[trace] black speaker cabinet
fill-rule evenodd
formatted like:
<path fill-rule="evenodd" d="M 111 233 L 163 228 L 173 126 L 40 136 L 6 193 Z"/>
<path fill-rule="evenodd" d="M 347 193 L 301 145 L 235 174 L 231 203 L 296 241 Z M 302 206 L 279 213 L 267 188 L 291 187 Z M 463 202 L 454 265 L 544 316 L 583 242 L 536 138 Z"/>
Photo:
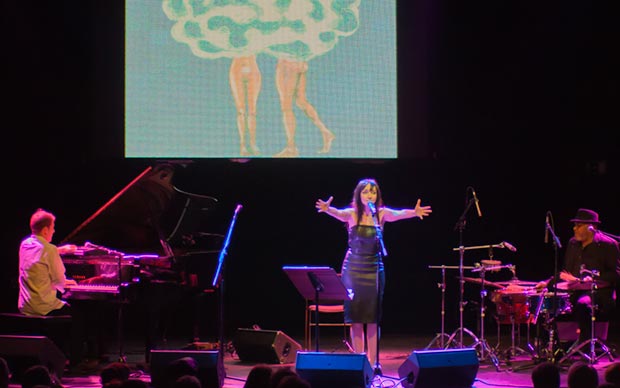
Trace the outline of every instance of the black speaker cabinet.
<path fill-rule="evenodd" d="M 371 386 L 373 377 L 373 372 L 367 356 L 363 354 L 339 353 L 309 352 L 298 352 L 296 362 L 296 371 L 301 377 L 309 382 L 313 388 L 366 388 Z"/>
<path fill-rule="evenodd" d="M 182 358 L 189 357 L 193 358 L 196 362 L 198 366 L 197 376 L 201 382 L 203 388 L 222 388 L 226 375 L 223 360 L 218 351 L 180 350 L 151 350 L 150 357 L 151 384 L 153 388 L 167 388 L 171 383 L 168 378 L 168 367 L 171 362 Z"/>
<path fill-rule="evenodd" d="M 0 356 L 5 359 L 12 373 L 12 380 L 19 382 L 24 371 L 34 365 L 44 365 L 60 379 L 62 378 L 66 361 L 64 353 L 46 336 L 0 335 Z"/>
<path fill-rule="evenodd" d="M 302 348 L 300 344 L 282 332 L 274 330 L 259 330 L 240 328 L 237 331 L 233 340 L 233 345 L 240 360 L 246 362 L 255 362 L 271 364 L 285 364 L 295 362 L 296 353 Z"/>
<path fill-rule="evenodd" d="M 479 368 L 479 361 L 474 348 L 462 348 L 460 349 L 413 351 L 412 353 L 398 369 L 399 378 L 403 379 L 402 386 L 405 388 L 434 388 L 438 387 L 447 388 L 471 388 Z"/>

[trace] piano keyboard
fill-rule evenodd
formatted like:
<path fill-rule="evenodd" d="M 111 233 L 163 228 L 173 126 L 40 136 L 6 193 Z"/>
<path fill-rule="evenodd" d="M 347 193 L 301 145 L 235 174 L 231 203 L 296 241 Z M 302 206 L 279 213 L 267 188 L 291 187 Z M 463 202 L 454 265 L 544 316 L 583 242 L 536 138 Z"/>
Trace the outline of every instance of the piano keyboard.
<path fill-rule="evenodd" d="M 66 287 L 66 291 L 69 291 L 73 293 L 78 292 L 82 292 L 89 293 L 87 292 L 98 293 L 102 293 L 115 294 L 119 293 L 119 285 L 91 284 L 78 284 L 76 285 Z"/>
<path fill-rule="evenodd" d="M 121 289 L 118 285 L 108 284 L 110 285 L 102 284 L 79 284 L 77 285 L 65 287 L 65 292 L 62 296 L 63 299 L 70 300 L 90 300 L 113 301 L 117 301 L 121 296 Z"/>

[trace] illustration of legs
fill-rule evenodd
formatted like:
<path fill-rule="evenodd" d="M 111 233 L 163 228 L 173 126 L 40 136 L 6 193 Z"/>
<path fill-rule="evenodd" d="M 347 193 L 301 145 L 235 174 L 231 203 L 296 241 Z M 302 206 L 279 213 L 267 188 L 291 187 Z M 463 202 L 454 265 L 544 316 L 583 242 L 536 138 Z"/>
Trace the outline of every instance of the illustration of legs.
<path fill-rule="evenodd" d="M 335 136 L 324 124 L 319 117 L 313 105 L 308 102 L 306 95 L 306 77 L 307 65 L 306 68 L 301 74 L 300 72 L 297 88 L 296 104 L 319 129 L 323 138 L 323 147 L 317 153 L 329 153 L 331 146 L 331 144 L 335 138 Z"/>
<path fill-rule="evenodd" d="M 246 129 L 249 136 L 249 145 L 251 154 L 256 155 L 260 152 L 256 144 L 256 117 L 257 113 L 256 108 L 258 96 L 260 92 L 262 77 L 256 61 L 256 56 L 251 56 L 234 58 L 232 61 L 229 74 L 229 81 L 237 112 L 237 124 L 240 141 L 240 155 L 245 156 L 251 155 L 246 146 Z"/>
<path fill-rule="evenodd" d="M 279 157 L 296 157 L 299 153 L 295 143 L 296 121 L 293 109 L 293 100 L 295 99 L 296 104 L 319 129 L 323 137 L 323 147 L 318 153 L 328 153 L 335 136 L 324 124 L 320 119 L 316 110 L 307 99 L 306 94 L 306 73 L 308 69 L 307 62 L 279 59 L 276 68 L 276 84 L 280 99 L 281 108 L 283 116 L 283 122 L 287 139 L 287 145 L 282 151 L 274 156 Z"/>
<path fill-rule="evenodd" d="M 293 100 L 298 81 L 298 71 L 297 66 L 298 62 L 294 62 L 282 59 L 279 59 L 276 68 L 276 85 L 280 100 L 280 104 L 283 117 L 283 122 L 287 143 L 285 148 L 280 152 L 274 155 L 276 157 L 297 157 L 299 154 L 295 141 L 296 121 L 293 109 Z"/>

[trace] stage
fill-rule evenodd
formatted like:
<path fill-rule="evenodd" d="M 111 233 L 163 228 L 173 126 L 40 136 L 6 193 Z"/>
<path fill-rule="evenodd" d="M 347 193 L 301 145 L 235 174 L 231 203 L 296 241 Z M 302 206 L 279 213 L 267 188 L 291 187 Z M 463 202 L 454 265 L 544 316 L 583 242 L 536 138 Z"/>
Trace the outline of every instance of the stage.
<path fill-rule="evenodd" d="M 492 335 L 487 337 L 487 342 L 498 362 L 493 362 L 492 357 L 485 352 L 484 357 L 480 357 L 479 346 L 476 356 L 477 365 L 465 361 L 459 366 L 453 366 L 451 371 L 459 373 L 465 371 L 470 373 L 477 368 L 474 374 L 473 387 L 532 387 L 530 375 L 538 360 L 527 352 L 520 354 L 515 349 L 528 348 L 524 338 L 513 348 L 511 334 L 500 333 L 499 339 Z M 435 346 L 441 342 L 433 340 L 437 337 L 408 334 L 390 334 L 383 337 L 379 351 L 382 374 L 378 375 L 373 371 L 371 378 L 373 387 L 401 387 L 399 370 L 407 360 L 411 360 L 413 351 L 429 350 L 434 356 L 434 361 L 441 363 L 442 357 L 459 346 L 442 351 Z M 250 369 L 260 362 L 248 362 L 240 359 L 238 354 L 229 346 L 224 353 L 223 362 L 225 370 L 224 388 L 242 388 Z M 104 366 L 111 362 L 118 360 L 118 354 L 110 353 L 106 362 L 101 362 L 91 369 L 77 372 L 67 372 L 62 379 L 62 383 L 66 388 L 79 387 L 101 387 L 98 374 Z M 152 381 L 149 366 L 145 361 L 143 348 L 139 341 L 128 340 L 125 346 L 125 358 L 132 371 L 132 378 L 137 378 L 148 382 Z M 330 336 L 322 335 L 319 347 L 319 352 L 331 354 L 338 358 L 350 353 L 339 335 L 333 336 L 330 332 Z M 566 375 L 568 367 L 573 362 L 586 359 L 576 355 L 560 364 L 562 387 L 566 387 Z M 602 373 L 610 363 L 609 357 L 605 356 L 596 361 L 593 365 L 599 372 L 600 381 L 603 381 Z M 188 344 L 180 340 L 170 340 L 165 348 L 175 350 L 187 348 Z M 269 364 L 274 368 L 290 367 L 295 369 L 295 361 L 288 363 L 275 363 Z M 617 348 L 617 339 L 611 338 L 605 342 L 610 348 Z M 353 376 L 362 375 L 363 371 L 354 369 L 347 372 Z M 301 352 L 316 352 L 316 343 L 308 350 L 301 348 Z M 471 340 L 465 333 L 463 343 Z M 295 338 L 301 345 L 303 338 Z M 419 376 L 424 372 L 421 368 Z M 447 340 L 447 335 L 444 340 L 444 345 Z M 10 385 L 15 388 L 20 385 Z"/>

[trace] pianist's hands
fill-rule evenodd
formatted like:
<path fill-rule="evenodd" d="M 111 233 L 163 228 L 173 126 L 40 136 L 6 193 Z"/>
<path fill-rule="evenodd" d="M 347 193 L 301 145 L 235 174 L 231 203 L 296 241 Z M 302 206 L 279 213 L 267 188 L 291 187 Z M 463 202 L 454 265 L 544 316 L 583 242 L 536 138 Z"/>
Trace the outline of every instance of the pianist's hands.
<path fill-rule="evenodd" d="M 72 254 L 76 252 L 77 248 L 77 246 L 73 244 L 67 244 L 65 245 L 64 245 L 57 247 L 59 254 L 63 255 L 64 254 Z"/>
<path fill-rule="evenodd" d="M 66 279 L 65 282 L 65 288 L 78 285 L 77 284 L 77 282 L 75 280 L 71 279 Z"/>

